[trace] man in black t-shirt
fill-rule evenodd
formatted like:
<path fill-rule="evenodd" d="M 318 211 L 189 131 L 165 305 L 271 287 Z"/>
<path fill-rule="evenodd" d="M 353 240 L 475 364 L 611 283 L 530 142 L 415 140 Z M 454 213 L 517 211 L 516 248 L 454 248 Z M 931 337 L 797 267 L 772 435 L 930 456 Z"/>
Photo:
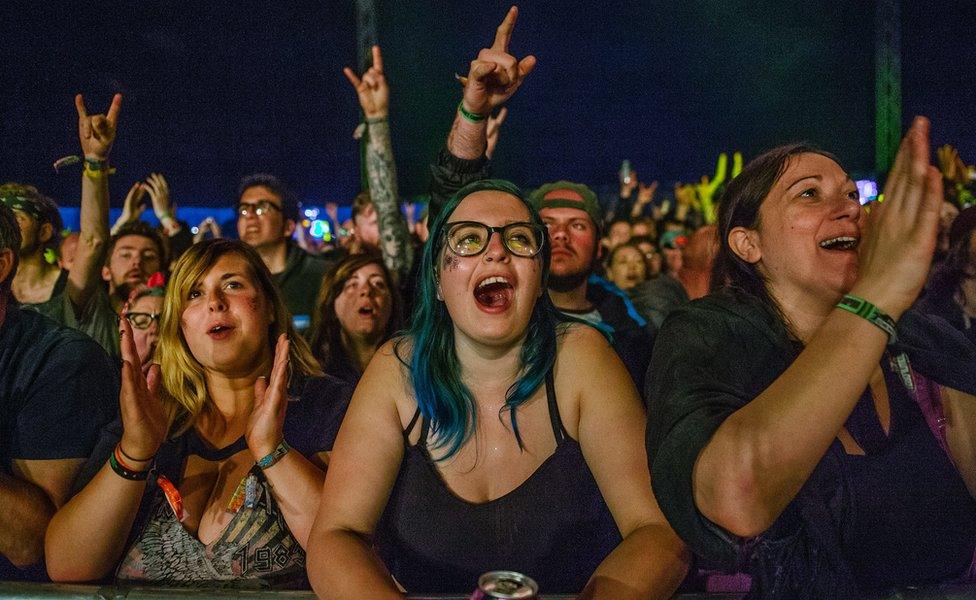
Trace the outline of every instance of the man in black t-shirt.
<path fill-rule="evenodd" d="M 66 500 L 73 479 L 95 444 L 100 428 L 115 417 L 119 388 L 117 369 L 102 349 L 89 337 L 77 331 L 63 327 L 36 311 L 22 310 L 12 296 L 11 285 L 17 267 L 20 233 L 15 215 L 7 206 L 0 204 L 0 580 L 45 580 L 46 576 L 42 562 L 44 535 L 51 516 Z"/>

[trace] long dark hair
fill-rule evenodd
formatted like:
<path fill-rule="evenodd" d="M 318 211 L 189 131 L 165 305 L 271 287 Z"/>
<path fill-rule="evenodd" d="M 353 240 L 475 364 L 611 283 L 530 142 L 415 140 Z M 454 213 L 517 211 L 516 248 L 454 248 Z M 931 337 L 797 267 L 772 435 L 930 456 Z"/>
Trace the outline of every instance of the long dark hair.
<path fill-rule="evenodd" d="M 328 271 L 322 281 L 313 312 L 309 337 L 310 346 L 313 354 L 328 372 L 331 366 L 345 363 L 350 365 L 354 364 L 342 342 L 341 332 L 342 328 L 335 310 L 335 301 L 341 293 L 346 283 L 359 269 L 368 265 L 377 265 L 381 271 L 390 293 L 391 313 L 383 334 L 383 341 L 390 339 L 402 325 L 402 303 L 389 271 L 384 264 L 382 257 L 372 253 L 361 253 L 347 256 Z"/>
<path fill-rule="evenodd" d="M 937 303 L 951 302 L 954 296 L 960 291 L 963 281 L 976 275 L 976 265 L 973 260 L 970 238 L 976 227 L 976 207 L 971 207 L 963 210 L 956 218 L 950 230 L 950 247 L 942 263 L 933 271 L 924 293 L 924 300 Z"/>
<path fill-rule="evenodd" d="M 737 227 L 756 229 L 760 227 L 760 208 L 773 187 L 785 171 L 794 156 L 809 153 L 820 154 L 840 164 L 836 157 L 829 153 L 806 143 L 797 143 L 778 147 L 768 151 L 749 162 L 738 176 L 729 183 L 721 197 L 718 212 L 717 231 L 719 247 L 713 268 L 710 286 L 712 292 L 724 289 L 732 289 L 751 295 L 777 315 L 789 330 L 790 324 L 780 306 L 768 291 L 766 280 L 755 264 L 747 262 L 735 253 L 729 242 L 729 233 Z"/>

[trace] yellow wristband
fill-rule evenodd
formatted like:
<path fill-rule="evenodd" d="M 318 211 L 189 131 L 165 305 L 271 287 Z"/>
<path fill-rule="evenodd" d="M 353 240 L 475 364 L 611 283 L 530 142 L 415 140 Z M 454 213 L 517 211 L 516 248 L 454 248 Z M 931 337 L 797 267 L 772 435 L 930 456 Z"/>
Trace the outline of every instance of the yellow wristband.
<path fill-rule="evenodd" d="M 83 175 L 93 180 L 99 180 L 115 173 L 116 172 L 115 168 L 99 169 L 94 169 L 86 162 L 83 169 Z"/>

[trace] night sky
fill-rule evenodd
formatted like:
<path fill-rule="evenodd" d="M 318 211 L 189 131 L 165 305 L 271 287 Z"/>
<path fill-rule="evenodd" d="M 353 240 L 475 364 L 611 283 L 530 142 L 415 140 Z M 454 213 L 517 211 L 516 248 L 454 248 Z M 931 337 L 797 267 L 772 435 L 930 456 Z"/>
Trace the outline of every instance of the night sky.
<path fill-rule="evenodd" d="M 257 170 L 278 173 L 307 203 L 349 202 L 359 187 L 358 145 L 352 138 L 359 106 L 340 68 L 356 64 L 353 2 L 276 2 L 4 2 L 0 8 L 0 118 L 0 179 L 33 182 L 63 205 L 78 203 L 78 171 L 56 175 L 50 165 L 58 157 L 79 151 L 72 94 L 85 92 L 90 112 L 106 109 L 113 91 L 125 94 L 119 136 L 111 158 L 118 168 L 111 192 L 117 206 L 133 181 L 155 171 L 164 172 L 180 205 L 231 206 L 240 176 Z M 748 156 L 777 144 L 805 139 L 835 152 L 850 170 L 868 174 L 874 162 L 873 3 L 863 0 L 812 0 L 800 3 L 755 0 L 680 2 L 523 2 L 511 49 L 518 57 L 534 52 L 540 62 L 512 102 L 497 155 L 495 173 L 527 187 L 561 177 L 599 185 L 611 184 L 622 159 L 632 160 L 642 179 L 685 180 L 712 171 L 718 151 L 740 149 Z M 379 1 L 379 36 L 394 97 L 391 116 L 402 196 L 424 193 L 427 185 L 426 163 L 443 141 L 461 92 L 454 78 L 491 38 L 509 3 L 497 2 Z M 976 3 L 903 3 L 903 117 L 924 113 L 933 119 L 933 142 L 956 144 L 969 162 L 976 162 L 976 136 L 972 127 L 976 93 Z"/>

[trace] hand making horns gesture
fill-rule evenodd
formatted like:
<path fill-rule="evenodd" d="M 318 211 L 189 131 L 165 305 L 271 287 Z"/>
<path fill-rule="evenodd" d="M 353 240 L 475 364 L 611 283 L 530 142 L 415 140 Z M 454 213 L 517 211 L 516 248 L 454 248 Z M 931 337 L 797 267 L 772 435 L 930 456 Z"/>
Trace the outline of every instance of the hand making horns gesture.
<path fill-rule="evenodd" d="M 464 87 L 463 104 L 465 109 L 473 114 L 487 115 L 507 101 L 515 92 L 536 64 L 536 58 L 530 54 L 519 61 L 509 53 L 509 45 L 519 10 L 513 5 L 497 29 L 494 41 L 491 47 L 482 49 L 475 60 L 471 62 L 468 77 L 460 78 Z"/>
<path fill-rule="evenodd" d="M 388 117 L 389 90 L 383 70 L 383 63 L 380 49 L 378 45 L 372 45 L 372 65 L 363 75 L 361 79 L 357 77 L 354 71 L 348 67 L 344 68 L 343 72 L 356 91 L 360 105 L 366 118 L 384 118 Z"/>
<path fill-rule="evenodd" d="M 88 115 L 82 94 L 76 94 L 75 101 L 79 122 L 79 136 L 84 155 L 87 158 L 98 160 L 106 160 L 108 156 L 115 138 L 117 121 L 121 106 L 122 94 L 115 94 L 107 114 Z"/>

